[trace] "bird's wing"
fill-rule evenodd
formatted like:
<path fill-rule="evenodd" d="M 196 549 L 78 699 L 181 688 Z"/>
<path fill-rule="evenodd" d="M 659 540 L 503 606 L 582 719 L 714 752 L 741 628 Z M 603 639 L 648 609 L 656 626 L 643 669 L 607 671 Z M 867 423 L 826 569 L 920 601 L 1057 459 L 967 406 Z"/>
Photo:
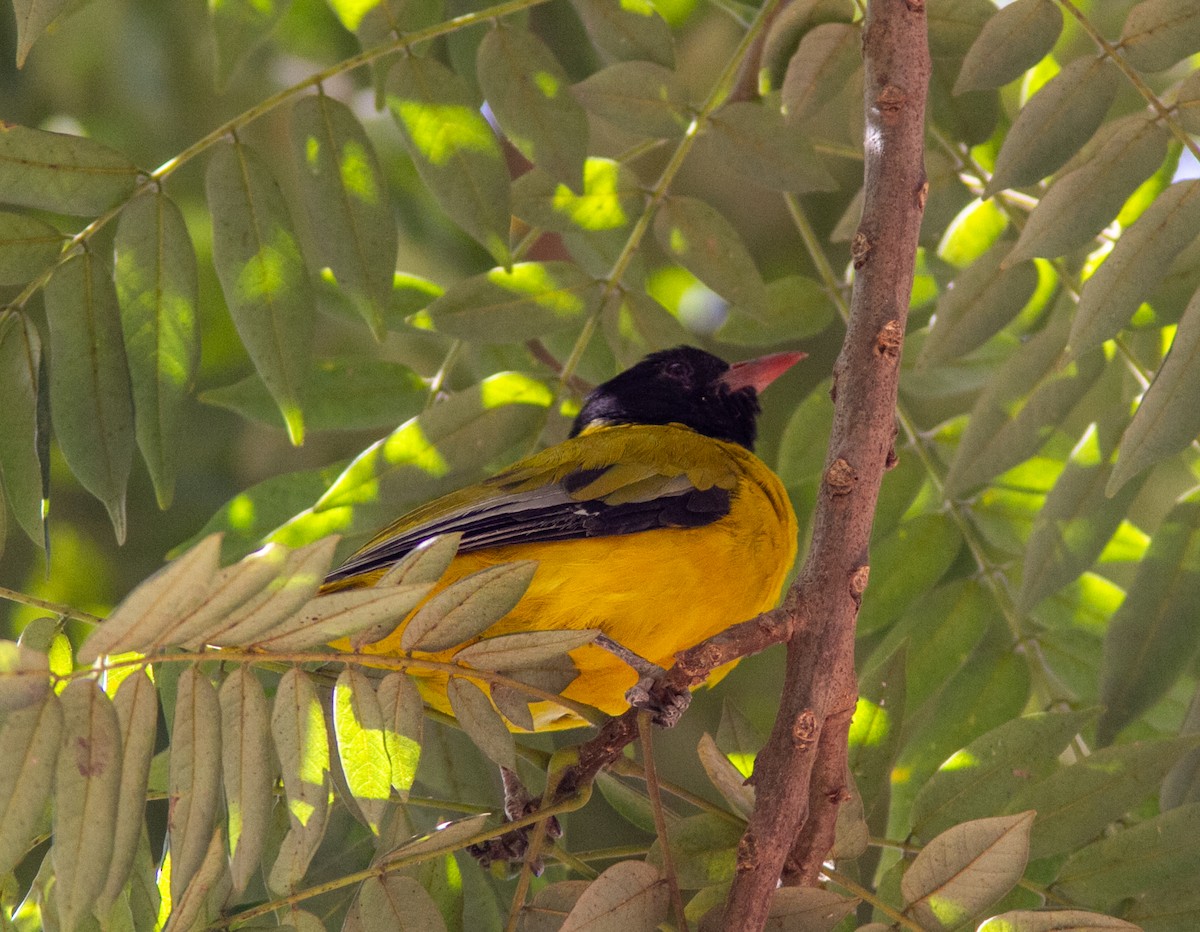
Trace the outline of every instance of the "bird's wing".
<path fill-rule="evenodd" d="M 615 459 L 610 465 L 594 466 L 596 440 L 581 437 L 531 458 L 473 488 L 436 501 L 390 526 L 325 580 L 331 582 L 389 567 L 430 536 L 461 532 L 460 553 L 500 546 L 627 534 L 656 529 L 701 527 L 728 515 L 736 474 L 709 457 L 687 470 L 669 462 L 673 457 L 650 445 L 621 443 L 605 451 Z"/>

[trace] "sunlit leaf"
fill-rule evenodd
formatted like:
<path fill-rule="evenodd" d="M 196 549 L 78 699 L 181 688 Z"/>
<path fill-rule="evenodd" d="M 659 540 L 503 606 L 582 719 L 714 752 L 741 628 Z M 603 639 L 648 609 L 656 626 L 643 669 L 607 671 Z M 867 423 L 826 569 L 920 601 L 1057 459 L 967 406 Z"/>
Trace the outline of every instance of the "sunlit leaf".
<path fill-rule="evenodd" d="M 196 259 L 183 217 L 175 203 L 157 191 L 140 196 L 122 211 L 115 242 L 115 279 L 132 390 L 137 441 L 153 481 L 160 508 L 168 508 L 173 497 L 184 400 L 193 385 L 200 352 L 197 322 L 198 278 Z"/>
<path fill-rule="evenodd" d="M 0 202 L 78 216 L 94 216 L 122 201 L 132 192 L 139 175 L 139 169 L 121 154 L 99 143 L 84 137 L 43 131 L 0 121 Z"/>
<path fill-rule="evenodd" d="M 349 666 L 339 674 L 333 693 L 333 720 L 339 759 L 349 789 L 373 833 L 377 834 L 391 791 L 390 770 L 385 742 L 383 713 L 374 686 L 362 671 Z"/>
<path fill-rule="evenodd" d="M 218 145 L 211 158 L 206 177 L 206 191 L 214 225 L 213 259 L 229 310 L 247 351 L 281 411 L 293 443 L 301 444 L 304 434 L 302 407 L 314 319 L 310 282 L 286 204 L 278 186 L 261 156 L 241 143 Z"/>
<path fill-rule="evenodd" d="M 628 166 L 610 159 L 592 157 L 585 162 L 583 190 L 579 195 L 543 171 L 535 169 L 521 176 L 513 185 L 513 213 L 533 226 L 560 233 L 595 233 L 627 227 L 641 211 L 644 200 L 640 179 Z"/>
<path fill-rule="evenodd" d="M 324 595 L 312 600 L 290 617 L 275 625 L 252 645 L 257 649 L 284 653 L 312 648 L 333 640 L 348 636 L 366 628 L 376 626 L 390 629 L 396 627 L 428 593 L 431 584 L 409 585 L 348 589 Z"/>
<path fill-rule="evenodd" d="M 132 463 L 134 432 L 129 373 L 121 333 L 117 295 L 109 270 L 92 252 L 81 252 L 60 266 L 44 291 L 50 334 L 50 398 L 55 436 L 70 467 L 83 486 L 105 504 L 118 542 L 124 541 L 126 527 L 125 508 L 126 484 Z"/>
<path fill-rule="evenodd" d="M 385 676 L 378 686 L 377 696 L 383 719 L 383 740 L 388 762 L 390 785 L 405 801 L 415 779 L 421 752 L 424 719 L 422 699 L 413 681 L 407 674 L 397 671 Z"/>

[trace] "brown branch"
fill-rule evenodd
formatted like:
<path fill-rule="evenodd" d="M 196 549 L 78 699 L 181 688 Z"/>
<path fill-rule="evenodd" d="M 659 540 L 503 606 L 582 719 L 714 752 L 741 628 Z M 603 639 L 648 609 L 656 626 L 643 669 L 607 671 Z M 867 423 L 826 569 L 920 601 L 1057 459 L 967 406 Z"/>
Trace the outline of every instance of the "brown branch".
<path fill-rule="evenodd" d="M 723 930 L 761 930 L 774 890 L 787 862 L 787 883 L 811 882 L 827 850 L 842 792 L 835 792 L 844 774 L 844 738 L 857 690 L 853 667 L 853 628 L 868 574 L 867 552 L 873 514 L 883 473 L 894 461 L 895 412 L 900 356 L 912 280 L 914 257 L 927 186 L 923 165 L 924 108 L 930 68 L 923 0 L 873 0 L 868 5 L 864 31 L 866 137 L 864 213 L 852 249 L 856 276 L 847 333 L 834 373 L 835 414 L 824 476 L 819 493 L 809 559 L 786 599 L 786 608 L 804 608 L 804 618 L 789 642 L 784 691 L 776 724 L 755 765 L 756 806 L 739 848 L 737 871 L 726 905 Z"/>

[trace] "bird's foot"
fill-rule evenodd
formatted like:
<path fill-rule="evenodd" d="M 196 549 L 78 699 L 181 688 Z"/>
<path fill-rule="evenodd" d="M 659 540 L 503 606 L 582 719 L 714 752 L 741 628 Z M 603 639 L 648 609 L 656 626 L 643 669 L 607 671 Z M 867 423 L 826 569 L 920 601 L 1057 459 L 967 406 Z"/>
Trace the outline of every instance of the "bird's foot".
<path fill-rule="evenodd" d="M 658 677 L 643 677 L 637 684 L 626 692 L 625 698 L 633 708 L 651 713 L 651 722 L 661 727 L 670 728 L 676 725 L 690 704 L 692 697 L 690 690 L 670 686 Z"/>
<path fill-rule="evenodd" d="M 494 863 L 513 865 L 525 862 L 529 851 L 531 831 L 536 827 L 536 823 L 511 830 L 496 838 L 468 847 L 468 851 L 485 869 Z M 500 767 L 504 789 L 504 812 L 506 820 L 510 822 L 518 821 L 536 813 L 540 805 L 539 801 L 532 798 L 517 774 L 508 768 Z M 561 825 L 556 817 L 551 816 L 542 823 L 546 837 L 551 843 L 562 836 Z M 544 870 L 544 863 L 539 856 L 529 861 L 529 867 L 535 877 L 540 877 Z"/>

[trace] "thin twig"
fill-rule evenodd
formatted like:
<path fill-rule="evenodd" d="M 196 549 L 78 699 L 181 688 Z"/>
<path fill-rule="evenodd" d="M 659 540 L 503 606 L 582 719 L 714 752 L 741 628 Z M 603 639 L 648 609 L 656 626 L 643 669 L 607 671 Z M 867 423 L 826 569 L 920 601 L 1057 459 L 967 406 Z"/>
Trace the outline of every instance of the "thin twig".
<path fill-rule="evenodd" d="M 682 897 L 674 864 L 654 758 L 650 712 L 641 711 L 639 715 L 639 728 L 643 758 L 643 765 L 647 789 L 663 862 L 663 866 L 678 927 L 683 932 L 688 932 L 689 927 L 686 919 Z"/>

